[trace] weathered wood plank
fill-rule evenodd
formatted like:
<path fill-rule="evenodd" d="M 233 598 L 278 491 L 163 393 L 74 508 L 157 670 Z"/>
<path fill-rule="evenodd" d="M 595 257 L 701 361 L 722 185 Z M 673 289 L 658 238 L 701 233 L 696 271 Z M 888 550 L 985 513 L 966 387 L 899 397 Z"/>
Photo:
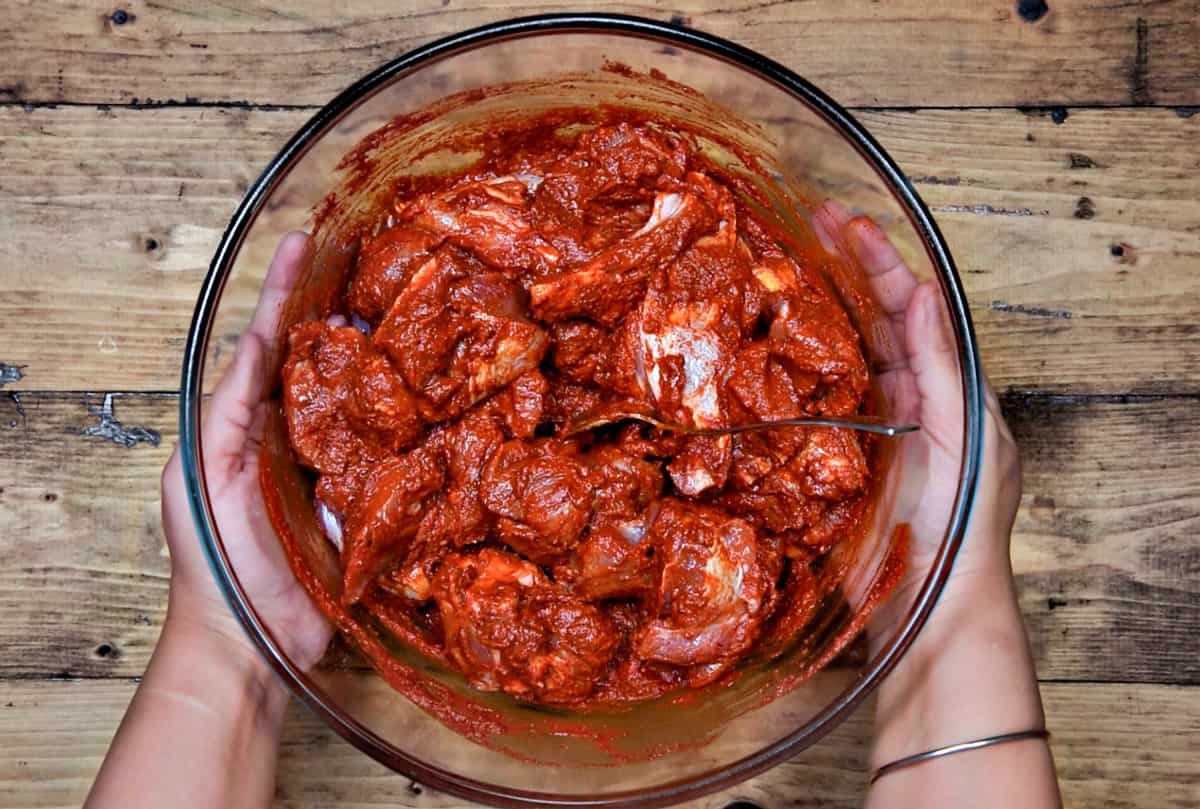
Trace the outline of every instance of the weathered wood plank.
<path fill-rule="evenodd" d="M 1200 116 L 1185 119 L 1168 110 L 1076 111 L 1063 123 L 1014 111 L 932 111 L 864 114 L 863 119 L 898 159 L 927 199 L 951 243 L 971 299 L 986 364 L 996 386 L 1078 393 L 1200 392 L 1200 274 L 1194 270 L 1200 254 Z M 163 390 L 177 387 L 180 356 L 197 290 L 216 242 L 243 189 L 307 113 L 170 108 L 147 110 L 68 108 L 26 110 L 0 107 L 0 227 L 9 237 L 10 261 L 0 293 L 0 362 L 23 367 L 24 379 L 6 389 L 100 390 L 119 380 L 123 390 Z"/>
<path fill-rule="evenodd" d="M 1200 420 L 1195 399 L 1171 399 L 1134 404 L 1066 403 L 1009 397 L 1005 405 L 1024 454 L 1026 487 L 1013 545 L 1021 599 L 1030 629 L 1040 676 L 1052 680 L 1200 683 L 1200 559 L 1194 538 L 1200 525 L 1200 480 L 1192 472 L 1200 446 Z M 175 398 L 131 395 L 115 399 L 114 414 L 126 430 L 141 427 L 162 431 L 158 448 L 142 442 L 129 448 L 79 432 L 98 420 L 74 394 L 23 394 L 21 416 L 10 397 L 0 397 L 0 593 L 0 638 L 9 652 L 0 659 L 0 678 L 39 678 L 63 674 L 90 677 L 137 676 L 143 669 L 156 638 L 165 602 L 167 565 L 159 522 L 158 474 L 175 435 Z"/>
<path fill-rule="evenodd" d="M 1013 539 L 1013 559 L 1022 606 L 1041 676 L 1056 679 L 1142 679 L 1133 672 L 1161 672 L 1163 682 L 1200 684 L 1200 576 L 1200 481 L 1195 460 L 1200 449 L 1200 398 L 1117 404 L 1057 401 L 1027 397 L 1005 397 L 1005 411 L 1022 454 L 1025 489 Z"/>
<path fill-rule="evenodd" d="M 1065 806 L 1069 809 L 1126 809 L 1130 807 L 1194 807 L 1200 799 L 1200 783 L 1194 769 L 1195 731 L 1200 712 L 1193 689 L 1150 685 L 1042 685 Z M 0 757 L 0 793 L 10 797 L 12 806 L 77 807 L 82 801 L 136 685 L 127 681 L 0 682 L 0 738 L 5 739 L 5 756 Z M 380 805 L 450 809 L 470 805 L 394 774 L 343 742 L 310 713 L 293 705 L 285 725 L 275 805 L 286 807 L 371 807 Z M 688 809 L 719 809 L 734 800 L 752 800 L 769 809 L 788 807 L 859 807 L 864 794 L 871 711 L 869 704 L 812 749 L 749 782 L 687 805 Z M 46 724 L 45 716 L 63 717 L 66 721 Z"/>
<path fill-rule="evenodd" d="M 1021 12 L 1011 0 L 937 6 L 915 0 L 880 4 L 861 0 L 836 4 L 685 2 L 652 2 L 610 4 L 605 9 L 673 21 L 735 40 L 793 68 L 845 103 L 856 106 L 1099 104 L 1200 104 L 1200 57 L 1193 45 L 1200 39 L 1195 0 L 1173 0 L 1143 4 L 1080 0 L 1052 2 L 1044 14 Z M 0 22 L 0 48 L 12 56 L 0 68 L 0 100 L 111 103 L 152 100 L 240 101 L 261 104 L 322 104 L 365 72 L 421 44 L 478 25 L 520 15 L 579 9 L 551 0 L 533 0 L 506 6 L 426 0 L 401 4 L 377 1 L 357 4 L 352 14 L 315 0 L 288 4 L 286 11 L 261 0 L 229 6 L 175 7 L 139 1 L 115 4 L 77 1 L 57 4 L 18 3 Z"/>
<path fill-rule="evenodd" d="M 1075 111 L 1060 125 L 1050 116 L 1006 112 L 924 111 L 918 114 L 874 113 L 861 116 L 919 188 L 949 242 L 969 297 L 985 366 L 996 386 L 1064 392 L 1197 393 L 1200 386 L 1200 205 L 1200 118 L 1181 118 L 1164 111 Z"/>
<path fill-rule="evenodd" d="M 294 112 L 271 114 L 232 109 L 200 109 L 163 114 L 73 108 L 27 112 L 10 106 L 0 110 L 0 225 L 9 242 L 0 305 L 0 362 L 25 366 L 22 387 L 41 389 L 97 390 L 118 380 L 130 388 L 177 389 L 182 350 L 201 280 L 226 222 L 253 177 L 308 115 Z"/>
<path fill-rule="evenodd" d="M 148 660 L 164 617 L 169 562 L 162 539 L 158 477 L 176 436 L 177 397 L 115 397 L 105 435 L 85 435 L 84 430 L 102 431 L 102 419 L 88 407 L 103 407 L 103 397 L 72 395 L 4 394 L 0 396 L 0 566 L 0 639 L 13 666 L 0 671 L 0 677 L 139 675 Z M 112 439 L 138 438 L 138 429 L 157 431 L 162 437 L 158 445 L 143 440 L 128 448 Z"/>

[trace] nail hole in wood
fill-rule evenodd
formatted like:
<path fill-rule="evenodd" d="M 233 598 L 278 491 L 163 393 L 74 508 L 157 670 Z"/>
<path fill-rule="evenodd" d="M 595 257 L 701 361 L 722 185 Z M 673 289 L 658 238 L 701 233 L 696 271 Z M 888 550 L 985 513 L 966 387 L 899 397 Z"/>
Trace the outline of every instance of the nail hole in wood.
<path fill-rule="evenodd" d="M 47 503 L 53 503 L 58 499 L 58 495 L 56 493 L 48 492 L 42 496 L 43 501 Z"/>
<path fill-rule="evenodd" d="M 1024 21 L 1033 23 L 1041 19 L 1049 10 L 1045 0 L 1018 0 L 1017 7 L 1018 13 Z"/>
<path fill-rule="evenodd" d="M 145 250 L 148 252 L 154 252 L 160 248 L 160 242 L 155 238 L 151 237 L 147 237 L 144 242 Z"/>
<path fill-rule="evenodd" d="M 102 658 L 107 658 L 115 653 L 112 646 L 106 643 L 97 647 L 95 651 L 96 655 Z"/>
<path fill-rule="evenodd" d="M 113 24 L 119 26 L 124 25 L 132 21 L 133 16 L 123 9 L 117 9 L 111 14 L 110 18 Z"/>
<path fill-rule="evenodd" d="M 728 804 L 723 809 L 763 809 L 759 804 L 749 801 L 741 801 L 735 801 Z"/>

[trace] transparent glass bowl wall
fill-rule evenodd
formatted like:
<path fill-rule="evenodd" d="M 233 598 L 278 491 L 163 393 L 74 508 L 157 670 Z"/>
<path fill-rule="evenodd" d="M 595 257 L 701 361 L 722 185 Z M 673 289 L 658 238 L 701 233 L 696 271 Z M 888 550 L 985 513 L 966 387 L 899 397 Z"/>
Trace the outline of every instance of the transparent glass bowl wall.
<path fill-rule="evenodd" d="M 476 800 L 507 804 L 533 803 L 643 805 L 668 803 L 716 790 L 760 771 L 817 740 L 864 698 L 911 641 L 935 599 L 955 553 L 973 492 L 981 434 L 978 364 L 962 292 L 944 244 L 920 202 L 886 155 L 841 109 L 788 71 L 745 50 L 705 36 L 631 18 L 572 16 L 513 21 L 460 35 L 411 53 L 366 77 L 328 105 L 294 137 L 246 195 L 219 248 L 200 298 L 185 360 L 182 423 L 187 477 L 200 531 L 219 581 L 248 631 L 285 682 L 338 732 L 383 763 L 424 783 Z M 347 223 L 379 214 L 393 172 L 408 170 L 402 155 L 453 130 L 543 109 L 607 104 L 638 108 L 713 133 L 711 156 L 738 172 L 743 166 L 719 141 L 738 143 L 758 158 L 772 180 L 762 188 L 778 212 L 792 211 L 796 230 L 808 228 L 806 212 L 829 196 L 875 219 L 896 244 L 919 280 L 937 279 L 958 346 L 965 458 L 953 497 L 930 498 L 920 458 L 902 451 L 890 459 L 870 533 L 843 561 L 842 599 L 832 600 L 819 620 L 820 635 L 772 662 L 751 664 L 733 685 L 676 705 L 664 700 L 625 711 L 566 718 L 611 740 L 603 744 L 553 733 L 564 716 L 469 690 L 460 677 L 428 668 L 426 673 L 468 699 L 493 707 L 526 728 L 483 748 L 430 717 L 367 670 L 317 668 L 305 676 L 282 654 L 240 586 L 222 546 L 222 527 L 211 516 L 200 456 L 201 399 L 218 380 L 238 334 L 247 326 L 274 246 L 290 230 L 311 228 L 311 212 L 331 190 L 341 189 L 344 204 L 316 235 L 318 251 L 289 310 L 290 322 L 316 314 L 316 290 L 337 282 L 351 265 L 356 245 L 342 237 Z M 879 573 L 894 527 L 934 500 L 950 503 L 941 514 L 922 513 L 922 524 L 940 526 L 938 551 L 922 557 L 889 609 L 898 619 L 893 636 L 873 638 L 873 653 L 845 656 L 813 676 L 802 676 L 854 618 L 856 607 Z M 381 172 L 348 192 L 338 162 L 367 135 L 400 115 L 424 109 L 447 96 L 501 82 L 520 85 L 470 103 L 454 105 L 413 131 Z M 310 502 L 295 497 L 286 509 L 292 531 L 321 545 Z M 652 69 L 700 94 L 644 78 Z M 768 701 L 789 678 L 803 683 Z M 282 436 L 266 437 L 282 448 Z"/>

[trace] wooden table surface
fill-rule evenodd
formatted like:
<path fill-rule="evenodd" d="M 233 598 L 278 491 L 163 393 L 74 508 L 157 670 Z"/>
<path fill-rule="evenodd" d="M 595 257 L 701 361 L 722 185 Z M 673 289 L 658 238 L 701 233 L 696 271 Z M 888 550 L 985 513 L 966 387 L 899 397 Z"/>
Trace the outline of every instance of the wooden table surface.
<path fill-rule="evenodd" d="M 848 105 L 900 163 L 934 211 L 960 265 L 986 365 L 1022 449 L 1026 484 L 1013 544 L 1020 599 L 1031 634 L 1066 804 L 1073 807 L 1200 806 L 1200 115 L 1200 3 L 997 0 L 946 4 L 921 1 L 731 2 L 614 7 L 738 40 L 792 67 Z M 0 12 L 0 650 L 0 805 L 42 807 L 79 805 L 152 650 L 164 612 L 168 568 L 159 521 L 158 473 L 176 436 L 178 368 L 194 299 L 220 232 L 249 182 L 289 135 L 325 101 L 363 72 L 434 37 L 503 17 L 557 9 L 534 1 L 474 6 L 457 0 L 198 4 L 139 1 L 31 3 L 2 0 Z M 460 804 L 389 773 L 296 709 L 287 723 L 277 803 L 288 807 Z M 857 806 L 864 793 L 870 710 L 864 709 L 825 741 L 783 766 L 699 805 L 712 808 L 743 797 L 770 806 Z"/>

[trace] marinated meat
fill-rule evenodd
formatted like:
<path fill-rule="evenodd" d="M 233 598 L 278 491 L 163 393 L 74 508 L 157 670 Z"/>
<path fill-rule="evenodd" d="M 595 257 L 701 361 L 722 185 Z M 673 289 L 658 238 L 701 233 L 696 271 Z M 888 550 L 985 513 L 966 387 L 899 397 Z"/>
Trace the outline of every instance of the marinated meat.
<path fill-rule="evenodd" d="M 761 621 L 763 602 L 771 582 L 759 564 L 755 531 L 748 523 L 716 509 L 668 497 L 663 501 L 651 526 L 648 541 L 661 558 L 661 572 L 652 608 L 653 619 L 644 625 L 634 637 L 634 646 L 640 657 L 681 666 L 705 665 L 733 660 L 752 645 Z"/>
<path fill-rule="evenodd" d="M 547 578 L 537 566 L 503 551 L 486 548 L 475 554 L 453 554 L 446 559 L 434 581 L 434 594 L 443 627 L 446 652 L 477 688 L 490 691 L 501 690 L 522 698 L 551 703 L 573 703 L 588 698 L 605 671 L 618 644 L 617 628 L 601 608 L 584 600 Z"/>
<path fill-rule="evenodd" d="M 812 566 L 837 543 L 854 540 L 866 520 L 874 463 L 871 442 L 854 432 L 830 428 L 784 429 L 719 436 L 675 433 L 621 417 L 639 411 L 698 428 L 814 414 L 852 414 L 868 408 L 868 371 L 858 333 L 810 255 L 789 253 L 687 136 L 647 123 L 620 122 L 496 146 L 467 173 L 423 184 L 395 200 L 387 220 L 363 244 L 348 285 L 325 319 L 293 327 L 282 374 L 284 415 L 296 459 L 314 472 L 314 507 L 323 530 L 342 555 L 344 603 L 371 614 L 397 639 L 461 671 L 473 685 L 531 702 L 570 706 L 638 700 L 722 679 L 744 657 L 799 630 L 814 599 Z M 583 418 L 590 428 L 563 438 Z"/>

